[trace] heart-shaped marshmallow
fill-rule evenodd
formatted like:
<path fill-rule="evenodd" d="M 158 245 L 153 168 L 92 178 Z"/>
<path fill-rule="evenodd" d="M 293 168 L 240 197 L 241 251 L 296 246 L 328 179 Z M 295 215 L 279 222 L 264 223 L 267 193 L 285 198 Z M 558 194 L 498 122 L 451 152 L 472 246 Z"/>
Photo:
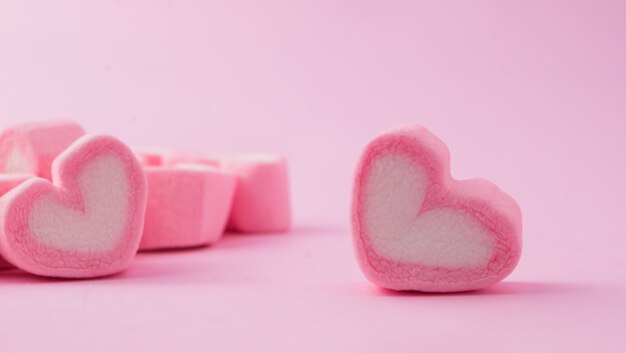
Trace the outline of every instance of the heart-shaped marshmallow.
<path fill-rule="evenodd" d="M 478 179 L 459 181 L 452 178 L 449 169 L 449 152 L 444 143 L 423 127 L 416 125 L 393 130 L 377 137 L 366 146 L 357 168 L 353 193 L 352 218 L 354 242 L 361 269 L 370 281 L 388 289 L 442 292 L 474 290 L 497 283 L 510 274 L 518 262 L 521 252 L 521 211 L 514 200 L 488 181 Z"/>
<path fill-rule="evenodd" d="M 38 122 L 22 124 L 4 130 L 0 136 L 0 172 L 20 172 L 31 173 L 47 179 L 51 179 L 51 166 L 54 159 L 78 138 L 84 135 L 83 127 L 72 121 L 50 121 L 48 122 Z"/>
<path fill-rule="evenodd" d="M 56 158 L 52 167 L 52 182 L 39 178 L 33 178 L 23 183 L 0 198 L 0 252 L 6 259 L 17 267 L 35 274 L 52 277 L 83 278 L 103 276 L 119 272 L 127 268 L 137 251 L 143 226 L 146 201 L 146 181 L 142 167 L 130 149 L 117 139 L 107 136 L 83 136 Z"/>
<path fill-rule="evenodd" d="M 222 237 L 231 206 L 236 181 L 235 176 L 203 165 L 183 165 L 154 167 L 144 166 L 148 182 L 148 198 L 143 236 L 140 245 L 141 250 L 200 246 L 215 243 Z"/>

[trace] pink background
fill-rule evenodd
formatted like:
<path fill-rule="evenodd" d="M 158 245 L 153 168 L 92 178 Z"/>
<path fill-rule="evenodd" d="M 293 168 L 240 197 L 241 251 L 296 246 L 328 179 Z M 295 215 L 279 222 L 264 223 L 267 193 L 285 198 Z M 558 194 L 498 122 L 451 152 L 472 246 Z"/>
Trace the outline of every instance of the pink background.
<path fill-rule="evenodd" d="M 290 235 L 230 236 L 217 246 L 191 251 L 140 254 L 130 271 L 107 280 L 57 281 L 36 278 L 17 271 L 0 273 L 0 349 L 4 352 L 36 351 L 93 352 L 134 351 L 166 352 L 215 351 L 410 351 L 521 352 L 538 351 L 623 352 L 626 321 L 626 27 L 625 1 L 432 1 L 69 1 L 41 2 L 1 0 L 0 5 L 0 120 L 2 124 L 62 117 L 77 119 L 91 132 L 115 134 L 131 144 L 162 146 L 201 152 L 285 152 L 291 163 L 295 229 Z M 452 295 L 400 294 L 377 289 L 361 276 L 352 254 L 348 223 L 348 210 L 353 169 L 361 147 L 377 132 L 408 121 L 424 124 L 449 144 L 455 177 L 487 177 L 517 199 L 524 213 L 525 250 L 517 270 L 504 283 L 480 292 Z"/>

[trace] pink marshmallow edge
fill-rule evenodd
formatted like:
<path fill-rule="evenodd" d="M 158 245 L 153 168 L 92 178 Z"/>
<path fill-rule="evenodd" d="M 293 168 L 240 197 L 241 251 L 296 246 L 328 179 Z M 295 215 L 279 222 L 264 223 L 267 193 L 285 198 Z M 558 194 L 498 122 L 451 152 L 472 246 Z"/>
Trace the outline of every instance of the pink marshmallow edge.
<path fill-rule="evenodd" d="M 25 181 L 33 177 L 34 176 L 30 174 L 18 173 L 12 173 L 4 174 L 0 173 L 0 198 L 9 191 L 16 187 Z M 4 270 L 16 268 L 12 264 L 7 261 L 0 255 L 0 270 Z"/>
<path fill-rule="evenodd" d="M 353 240 L 359 265 L 367 278 L 372 282 L 386 288 L 397 290 L 412 290 L 442 292 L 474 290 L 498 283 L 512 272 L 521 257 L 522 235 L 521 212 L 516 202 L 492 183 L 481 179 L 458 181 L 451 177 L 449 152 L 445 144 L 432 133 L 420 126 L 401 128 L 382 134 L 367 145 L 358 163 L 356 171 L 352 202 L 352 220 Z M 430 180 L 421 213 L 435 208 L 446 207 L 460 209 L 472 215 L 497 237 L 496 250 L 486 266 L 479 268 L 464 268 L 450 269 L 427 266 L 416 263 L 403 263 L 381 257 L 370 245 L 367 232 L 362 228 L 363 206 L 367 201 L 367 196 L 362 190 L 367 180 L 373 160 L 381 156 L 390 150 L 394 150 L 412 158 L 415 163 L 424 167 Z"/>
<path fill-rule="evenodd" d="M 143 147 L 133 147 L 132 149 L 139 161 L 143 166 L 150 167 L 162 166 L 165 158 L 170 155 L 174 154 L 174 152 L 166 149 L 155 148 Z"/>

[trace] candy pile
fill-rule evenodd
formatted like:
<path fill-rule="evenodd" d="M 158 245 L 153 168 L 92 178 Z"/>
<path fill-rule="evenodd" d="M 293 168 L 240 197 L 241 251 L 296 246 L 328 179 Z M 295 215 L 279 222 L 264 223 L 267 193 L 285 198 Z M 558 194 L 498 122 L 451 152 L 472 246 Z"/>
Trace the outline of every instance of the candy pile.
<path fill-rule="evenodd" d="M 197 156 L 171 152 L 133 150 L 112 136 L 85 135 L 82 126 L 70 121 L 23 124 L 6 129 L 0 137 L 0 268 L 16 267 L 34 274 L 53 277 L 86 278 L 110 275 L 127 269 L 138 250 L 196 247 L 215 243 L 220 240 L 226 229 L 246 233 L 287 231 L 290 226 L 290 202 L 286 161 L 283 157 L 270 155 L 248 156 Z"/>

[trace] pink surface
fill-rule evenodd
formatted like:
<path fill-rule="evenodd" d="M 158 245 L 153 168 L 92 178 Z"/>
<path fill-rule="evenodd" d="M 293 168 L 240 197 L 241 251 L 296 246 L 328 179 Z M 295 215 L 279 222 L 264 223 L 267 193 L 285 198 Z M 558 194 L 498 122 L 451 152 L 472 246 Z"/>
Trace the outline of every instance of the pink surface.
<path fill-rule="evenodd" d="M 0 197 L 0 251 L 6 260 L 24 271 L 42 276 L 72 278 L 89 278 L 115 274 L 128 268 L 137 251 L 143 227 L 146 204 L 146 182 L 143 169 L 130 149 L 120 141 L 110 136 L 95 136 L 90 135 L 79 138 L 55 159 L 52 168 L 52 182 L 42 178 L 31 178 Z M 111 159 L 120 164 L 121 174 L 110 174 L 110 169 L 104 170 L 92 167 L 104 161 L 109 168 Z M 106 190 L 115 187 L 123 188 L 121 199 L 112 201 L 102 198 L 103 192 L 114 195 L 116 190 Z M 115 212 L 115 208 L 123 209 L 120 219 L 108 217 Z M 95 204 L 90 202 L 90 198 L 100 196 Z M 88 238 L 86 243 L 78 240 Z M 85 243 L 82 248 L 76 243 Z M 91 239 L 100 236 L 104 239 Z"/>
<path fill-rule="evenodd" d="M 522 244 L 522 216 L 516 201 L 485 179 L 457 180 L 450 177 L 450 155 L 445 143 L 425 128 L 418 125 L 409 125 L 384 132 L 367 144 L 359 161 L 355 177 L 352 204 L 352 229 L 355 247 L 360 266 L 369 280 L 385 288 L 400 290 L 416 290 L 428 292 L 442 292 L 465 291 L 483 288 L 499 282 L 511 273 L 519 261 Z M 374 246 L 372 229 L 367 224 L 390 221 L 381 219 L 368 220 L 367 210 L 378 205 L 367 205 L 381 200 L 373 197 L 373 191 L 385 193 L 382 199 L 385 207 L 393 209 L 405 207 L 417 210 L 417 214 L 410 213 L 407 220 L 401 212 L 385 213 L 385 218 L 389 217 L 393 223 L 392 228 L 409 224 L 415 225 L 417 220 L 430 212 L 443 209 L 453 210 L 459 214 L 469 215 L 487 230 L 489 238 L 493 241 L 493 251 L 484 265 L 469 267 L 452 267 L 427 265 L 412 257 L 413 262 L 398 261 L 380 254 Z M 404 205 L 406 187 L 419 188 L 420 185 L 406 185 L 412 178 L 405 176 L 399 185 L 392 185 L 396 190 L 371 190 L 368 186 L 375 163 L 388 156 L 406 158 L 426 173 L 427 180 L 423 199 L 414 199 L 412 205 Z M 409 242 L 396 238 L 397 246 L 401 247 L 425 241 L 423 235 L 424 223 L 421 232 L 417 231 Z M 458 254 L 450 254 L 439 247 L 438 256 L 462 256 Z M 448 243 L 455 240 L 446 240 L 446 234 L 440 234 L 439 242 Z M 457 223 L 452 229 L 459 231 L 462 226 Z M 484 240 L 473 237 L 473 242 Z M 414 226 L 409 229 L 415 232 Z M 471 232 L 465 236 L 473 236 Z M 393 234 L 385 234 L 387 238 Z"/>
<path fill-rule="evenodd" d="M 354 1 L 162 2 L 3 1 L 0 5 L 0 124 L 7 125 L 32 119 L 75 118 L 90 132 L 110 133 L 133 145 L 158 146 L 195 152 L 283 152 L 290 163 L 295 233 L 254 237 L 228 236 L 216 246 L 193 251 L 140 254 L 126 274 L 104 280 L 72 282 L 42 280 L 14 271 L 0 274 L 0 340 L 7 351 L 84 351 L 142 350 L 147 352 L 229 350 L 369 351 L 426 349 L 437 351 L 622 351 L 626 311 L 626 202 L 626 102 L 623 98 L 626 91 L 626 5 L 620 1 L 526 1 L 522 2 Z M 409 122 L 421 123 L 443 139 L 452 152 L 454 178 L 485 177 L 516 198 L 524 214 L 524 253 L 516 270 L 505 281 L 481 293 L 455 295 L 395 295 L 372 286 L 359 271 L 352 252 L 348 222 L 353 172 L 362 147 L 381 130 Z"/>

